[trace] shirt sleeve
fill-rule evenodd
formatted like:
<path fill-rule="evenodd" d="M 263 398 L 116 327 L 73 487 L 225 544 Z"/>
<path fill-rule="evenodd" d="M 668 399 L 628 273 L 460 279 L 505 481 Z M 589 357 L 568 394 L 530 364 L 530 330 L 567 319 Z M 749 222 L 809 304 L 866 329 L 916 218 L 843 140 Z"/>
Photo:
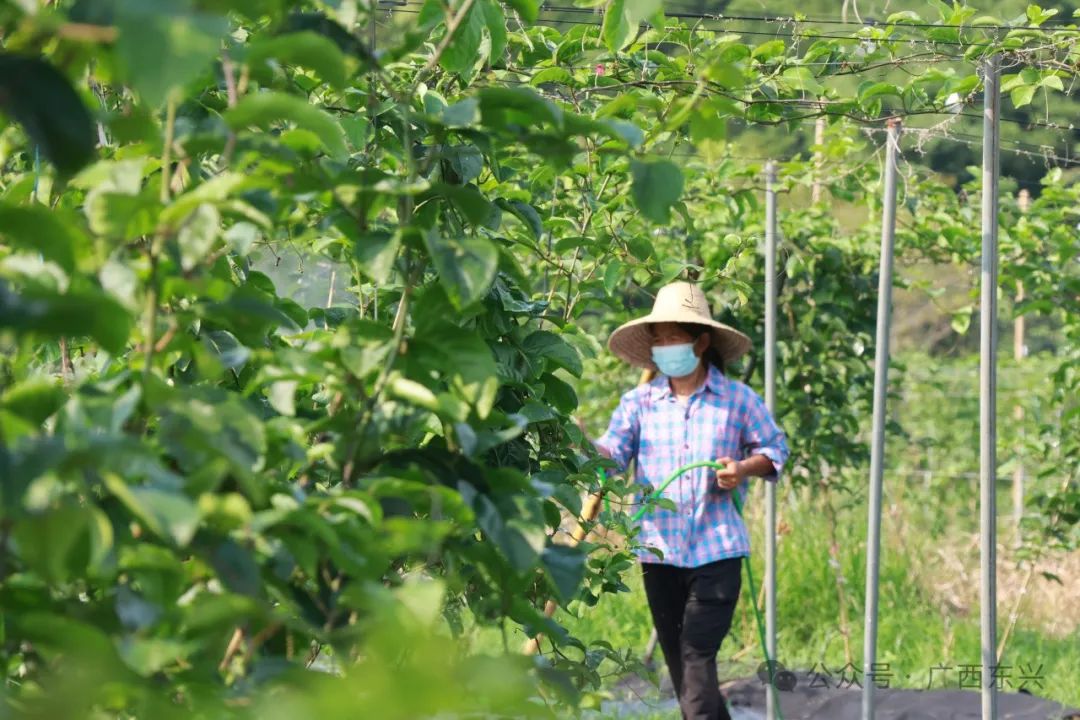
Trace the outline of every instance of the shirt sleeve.
<path fill-rule="evenodd" d="M 744 420 L 741 444 L 745 458 L 758 453 L 768 458 L 774 466 L 774 473 L 763 477 L 766 480 L 777 481 L 789 455 L 785 432 L 778 426 L 759 395 L 750 390 Z"/>
<path fill-rule="evenodd" d="M 594 443 L 609 453 L 611 458 L 616 464 L 620 472 L 625 472 L 630 462 L 637 454 L 640 431 L 640 417 L 639 404 L 635 391 L 629 391 L 622 396 L 619 404 L 612 415 L 607 431 Z"/>

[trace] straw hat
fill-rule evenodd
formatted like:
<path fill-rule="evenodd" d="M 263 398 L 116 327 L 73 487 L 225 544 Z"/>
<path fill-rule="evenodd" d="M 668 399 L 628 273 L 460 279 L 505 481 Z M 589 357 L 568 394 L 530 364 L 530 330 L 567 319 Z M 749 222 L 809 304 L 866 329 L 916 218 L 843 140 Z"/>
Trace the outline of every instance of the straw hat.
<path fill-rule="evenodd" d="M 752 341 L 746 335 L 729 326 L 714 320 L 704 293 L 699 286 L 686 282 L 674 282 L 661 288 L 657 294 L 651 313 L 641 318 L 627 322 L 614 331 L 608 341 L 608 347 L 614 354 L 635 366 L 656 370 L 651 355 L 652 337 L 649 325 L 653 323 L 667 322 L 700 324 L 712 328 L 712 345 L 726 363 L 734 361 L 750 349 Z"/>

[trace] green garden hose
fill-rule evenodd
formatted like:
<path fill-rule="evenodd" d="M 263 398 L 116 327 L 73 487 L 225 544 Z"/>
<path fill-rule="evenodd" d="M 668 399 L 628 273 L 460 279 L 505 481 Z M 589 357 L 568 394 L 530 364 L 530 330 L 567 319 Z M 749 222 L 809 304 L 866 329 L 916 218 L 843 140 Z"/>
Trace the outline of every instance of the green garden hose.
<path fill-rule="evenodd" d="M 769 686 L 773 695 L 776 712 L 779 720 L 783 720 L 775 682 L 775 668 L 773 662 L 769 657 L 762 616 L 755 599 L 757 594 L 749 557 L 743 565 L 746 569 L 750 593 L 749 595 L 756 619 L 762 651 L 769 674 Z M 650 501 L 659 498 L 665 489 L 681 475 L 691 470 L 705 467 L 719 469 L 724 469 L 726 465 L 713 461 L 698 461 L 686 465 L 676 470 L 649 496 Z M 743 517 L 743 508 L 741 499 L 737 492 L 732 492 L 732 498 L 739 516 Z M 640 521 L 648 510 L 649 506 L 645 505 L 632 516 L 632 521 L 636 523 Z"/>

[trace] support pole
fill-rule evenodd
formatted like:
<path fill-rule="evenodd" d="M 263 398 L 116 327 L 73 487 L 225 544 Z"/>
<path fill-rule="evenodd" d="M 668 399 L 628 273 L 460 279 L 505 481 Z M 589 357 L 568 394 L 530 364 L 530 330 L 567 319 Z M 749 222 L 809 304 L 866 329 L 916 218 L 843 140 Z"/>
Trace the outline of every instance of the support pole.
<path fill-rule="evenodd" d="M 878 604 L 880 561 L 880 545 L 886 415 L 890 353 L 891 299 L 892 292 L 897 190 L 897 158 L 899 146 L 900 121 L 895 118 L 889 121 L 887 128 L 879 274 L 873 407 L 867 550 L 864 633 L 862 720 L 872 720 L 874 716 L 874 702 Z"/>
<path fill-rule="evenodd" d="M 981 293 L 980 316 L 980 521 L 981 543 L 980 620 L 981 626 L 982 720 L 997 720 L 996 671 L 996 357 L 997 335 L 998 212 L 1000 120 L 1000 58 L 992 55 L 984 63 L 984 117 L 983 140 Z"/>
<path fill-rule="evenodd" d="M 1013 477 L 1013 497 L 1014 545 L 1020 547 L 1022 538 L 1021 527 L 1024 510 L 1024 501 L 1025 469 L 1023 461 L 1023 426 L 1025 414 L 1023 404 L 1018 400 L 1013 411 L 1014 421 L 1017 435 L 1016 460 Z M 1018 313 L 1014 321 L 1013 348 L 1014 360 L 1018 370 L 1025 355 L 1025 318 Z M 1018 196 L 1018 206 L 1021 213 L 1026 215 L 1030 206 L 1030 192 L 1026 189 L 1021 189 Z M 1017 306 L 1024 300 L 1025 296 L 1023 281 L 1018 281 L 1015 302 Z"/>
<path fill-rule="evenodd" d="M 776 356 L 777 279 L 776 262 L 777 249 L 776 170 L 774 162 L 770 161 L 766 165 L 765 292 L 765 401 L 769 413 L 775 416 Z M 765 486 L 765 537 L 766 647 L 770 665 L 768 669 L 770 684 L 775 687 L 775 676 L 777 661 L 776 622 L 776 483 L 766 481 Z M 774 720 L 777 714 L 776 693 L 770 690 L 767 694 L 767 720 Z"/>

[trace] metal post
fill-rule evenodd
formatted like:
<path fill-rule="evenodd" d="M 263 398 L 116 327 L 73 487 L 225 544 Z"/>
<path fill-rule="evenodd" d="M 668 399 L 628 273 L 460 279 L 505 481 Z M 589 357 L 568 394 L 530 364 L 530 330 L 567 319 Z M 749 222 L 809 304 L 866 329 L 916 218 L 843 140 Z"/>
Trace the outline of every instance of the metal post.
<path fill-rule="evenodd" d="M 874 696 L 875 684 L 873 676 L 876 658 L 881 519 L 887 393 L 890 356 L 891 299 L 893 279 L 893 261 L 896 218 L 897 158 L 899 145 L 900 121 L 892 118 L 887 125 L 883 205 L 880 252 L 872 429 L 865 600 L 862 714 L 863 720 L 871 720 L 874 716 Z"/>
<path fill-rule="evenodd" d="M 770 160 L 766 165 L 765 293 L 765 402 L 770 414 L 775 415 L 777 290 L 776 285 L 777 224 L 776 203 L 776 166 Z M 775 673 L 777 664 L 776 621 L 776 482 L 765 482 L 765 503 L 766 515 L 765 530 L 766 649 L 770 664 L 768 670 L 771 688 L 766 692 L 768 720 L 774 720 L 777 712 L 775 686 Z"/>
<path fill-rule="evenodd" d="M 996 387 L 998 227 L 1000 76 L 1000 60 L 996 55 L 985 60 L 982 195 L 982 235 L 980 333 L 980 497 L 981 567 L 980 597 L 982 696 L 982 720 L 997 719 L 996 672 Z"/>
<path fill-rule="evenodd" d="M 1018 437 L 1016 452 L 1016 463 L 1013 476 L 1013 488 L 1014 544 L 1019 548 L 1022 538 L 1021 527 L 1024 510 L 1024 501 L 1025 469 L 1023 461 L 1023 426 L 1025 414 L 1023 404 L 1018 400 L 1013 412 L 1015 426 Z M 1025 354 L 1025 317 L 1017 312 L 1014 322 L 1014 359 L 1018 371 Z M 1026 189 L 1021 189 L 1018 196 L 1018 206 L 1021 213 L 1026 214 L 1030 206 L 1030 192 Z M 1024 300 L 1025 296 L 1023 281 L 1018 281 L 1015 302 L 1017 306 Z"/>

